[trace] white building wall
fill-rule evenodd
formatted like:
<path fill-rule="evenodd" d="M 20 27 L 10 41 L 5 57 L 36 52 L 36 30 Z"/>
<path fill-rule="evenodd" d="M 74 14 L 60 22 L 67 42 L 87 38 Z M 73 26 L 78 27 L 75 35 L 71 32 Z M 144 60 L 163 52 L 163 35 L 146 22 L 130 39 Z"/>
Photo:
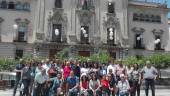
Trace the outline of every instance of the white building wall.
<path fill-rule="evenodd" d="M 143 32 L 143 43 L 145 47 L 145 52 L 143 49 L 143 55 L 147 54 L 149 51 L 147 50 L 150 50 L 150 53 L 156 52 L 158 51 L 154 51 L 155 45 L 154 40 L 155 42 L 155 36 L 152 31 L 154 29 L 158 30 L 162 30 L 164 31 L 162 35 L 162 39 L 161 44 L 162 42 L 162 48 L 166 50 L 164 51 L 168 51 L 170 50 L 169 43 L 168 45 L 170 38 L 170 37 L 168 29 L 168 19 L 167 15 L 168 11 L 167 9 L 159 8 L 161 9 L 157 8 L 156 9 L 154 8 L 146 8 L 142 7 L 144 8 L 135 7 L 132 5 L 130 6 L 129 6 L 128 10 L 129 22 L 128 20 L 129 24 L 129 39 L 130 37 L 129 42 L 130 48 L 133 49 L 135 42 L 135 32 L 134 32 L 131 30 L 135 27 L 140 28 L 144 28 L 145 30 L 145 32 Z M 133 13 L 142 13 L 150 15 L 151 14 L 156 15 L 160 15 L 161 17 L 161 23 L 154 23 L 142 21 L 133 21 Z M 133 52 L 131 53 L 135 54 L 135 52 Z M 132 50 L 135 51 L 139 51 L 137 50 Z"/>

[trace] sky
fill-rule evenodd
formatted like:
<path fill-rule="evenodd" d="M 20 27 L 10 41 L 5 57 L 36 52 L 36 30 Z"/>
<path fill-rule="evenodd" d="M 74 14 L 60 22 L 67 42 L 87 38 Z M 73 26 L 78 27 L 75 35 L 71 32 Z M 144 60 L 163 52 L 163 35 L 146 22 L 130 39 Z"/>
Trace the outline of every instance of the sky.
<path fill-rule="evenodd" d="M 169 9 L 170 7 L 170 0 L 167 0 L 168 6 Z M 170 12 L 168 15 L 169 19 L 170 17 Z"/>

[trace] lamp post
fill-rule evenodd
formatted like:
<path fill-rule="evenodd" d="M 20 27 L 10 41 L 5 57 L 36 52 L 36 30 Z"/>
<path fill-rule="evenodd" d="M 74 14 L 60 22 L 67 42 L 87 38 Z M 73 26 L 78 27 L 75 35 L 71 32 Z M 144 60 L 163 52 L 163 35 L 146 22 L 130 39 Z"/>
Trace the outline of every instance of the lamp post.
<path fill-rule="evenodd" d="M 86 42 L 84 43 L 87 43 L 88 34 L 86 30 L 85 31 L 84 27 L 81 27 L 81 31 L 83 35 L 84 39 L 85 37 Z"/>
<path fill-rule="evenodd" d="M 161 41 L 159 38 L 155 40 L 154 43 L 156 45 L 160 43 Z M 155 48 L 159 50 L 160 48 L 161 47 L 157 48 Z"/>
<path fill-rule="evenodd" d="M 15 36 L 18 29 L 18 25 L 16 24 L 13 25 L 14 32 L 12 34 L 13 38 L 12 36 L 13 40 L 16 39 L 16 36 Z"/>

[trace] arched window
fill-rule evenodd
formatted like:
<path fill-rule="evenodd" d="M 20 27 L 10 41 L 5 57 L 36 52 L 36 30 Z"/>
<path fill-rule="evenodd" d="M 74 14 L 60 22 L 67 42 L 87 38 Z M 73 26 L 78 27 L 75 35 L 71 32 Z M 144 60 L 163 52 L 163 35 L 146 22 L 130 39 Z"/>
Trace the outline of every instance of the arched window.
<path fill-rule="evenodd" d="M 17 11 L 18 10 L 22 10 L 23 8 L 23 7 L 21 3 L 22 2 L 17 2 L 15 7 Z"/>
<path fill-rule="evenodd" d="M 1 6 L 0 7 L 4 9 L 8 8 L 7 7 L 7 1 L 3 0 L 1 3 Z"/>
<path fill-rule="evenodd" d="M 12 1 L 8 3 L 8 9 L 14 9 L 15 7 L 14 1 L 13 3 Z"/>
<path fill-rule="evenodd" d="M 26 3 L 23 4 L 23 10 L 28 11 L 30 11 L 30 4 L 26 2 Z"/>

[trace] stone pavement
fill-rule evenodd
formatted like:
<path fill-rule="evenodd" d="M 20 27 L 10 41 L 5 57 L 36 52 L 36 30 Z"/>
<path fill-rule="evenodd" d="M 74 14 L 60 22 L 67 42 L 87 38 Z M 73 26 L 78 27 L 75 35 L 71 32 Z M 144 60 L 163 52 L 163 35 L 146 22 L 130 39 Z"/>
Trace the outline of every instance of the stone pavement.
<path fill-rule="evenodd" d="M 170 96 L 170 89 L 157 89 L 156 92 L 156 96 Z M 12 89 L 8 89 L 6 90 L 0 90 L 0 96 L 12 96 L 13 89 L 12 91 Z M 144 90 L 141 90 L 141 96 L 145 96 Z M 149 96 L 151 96 L 151 92 L 150 90 Z M 18 94 L 15 96 L 20 96 Z"/>

